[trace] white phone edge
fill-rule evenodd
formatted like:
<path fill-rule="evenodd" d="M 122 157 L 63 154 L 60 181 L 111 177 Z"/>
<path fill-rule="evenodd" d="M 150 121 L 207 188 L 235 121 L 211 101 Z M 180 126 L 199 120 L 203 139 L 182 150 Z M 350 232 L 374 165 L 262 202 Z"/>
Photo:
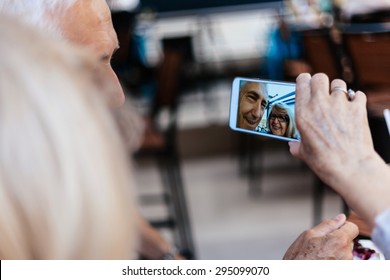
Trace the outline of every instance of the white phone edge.
<path fill-rule="evenodd" d="M 268 80 L 264 79 L 254 78 L 238 77 L 233 78 L 230 101 L 229 122 L 229 126 L 232 130 L 245 133 L 277 139 L 285 141 L 293 142 L 299 142 L 298 139 L 279 136 L 250 130 L 244 129 L 237 127 L 238 105 L 239 90 L 240 84 L 240 80 L 243 80 L 257 82 L 270 83 L 277 84 L 294 85 L 294 83 L 288 82 Z"/>
<path fill-rule="evenodd" d="M 390 109 L 385 109 L 384 111 L 384 115 L 388 130 L 390 136 Z"/>

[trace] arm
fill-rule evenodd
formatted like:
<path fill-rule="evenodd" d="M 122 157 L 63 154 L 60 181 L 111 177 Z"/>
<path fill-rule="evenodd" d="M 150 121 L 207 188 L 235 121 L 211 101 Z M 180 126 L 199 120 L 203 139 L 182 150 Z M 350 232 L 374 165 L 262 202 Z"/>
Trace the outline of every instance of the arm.
<path fill-rule="evenodd" d="M 125 146 L 130 153 L 138 149 L 141 144 L 142 140 L 141 136 L 148 133 L 154 136 L 151 132 L 151 123 L 149 119 L 144 121 L 130 102 L 126 102 L 121 108 L 115 110 L 113 113 L 120 132 L 122 136 Z M 137 223 L 140 239 L 140 245 L 138 251 L 139 257 L 147 259 L 161 259 L 173 252 L 175 247 L 172 245 L 154 228 L 137 212 Z M 163 141 L 157 137 L 147 137 L 145 138 L 151 141 L 156 142 Z M 183 259 L 183 257 L 176 253 L 174 257 L 176 259 Z"/>
<path fill-rule="evenodd" d="M 380 213 L 390 207 L 390 168 L 374 150 L 368 123 L 366 107 L 366 96 L 360 91 L 356 92 L 356 97 L 353 101 L 349 101 L 343 91 L 335 91 L 330 94 L 330 90 L 338 86 L 346 89 L 345 81 L 335 79 L 330 86 L 327 76 L 323 74 L 317 74 L 312 77 L 308 74 L 301 74 L 297 79 L 296 102 L 296 118 L 298 129 L 301 135 L 301 142 L 289 143 L 291 154 L 305 161 L 308 165 L 323 181 L 334 189 L 344 198 L 348 205 L 367 221 L 373 227 L 375 223 L 375 217 Z"/>
<path fill-rule="evenodd" d="M 155 229 L 139 214 L 137 217 L 140 234 L 140 247 L 138 251 L 141 257 L 148 259 L 164 259 L 165 255 L 174 251 L 174 247 L 168 241 L 163 238 L 159 232 Z M 185 259 L 177 252 L 175 252 L 173 258 L 178 260 L 181 259 Z"/>

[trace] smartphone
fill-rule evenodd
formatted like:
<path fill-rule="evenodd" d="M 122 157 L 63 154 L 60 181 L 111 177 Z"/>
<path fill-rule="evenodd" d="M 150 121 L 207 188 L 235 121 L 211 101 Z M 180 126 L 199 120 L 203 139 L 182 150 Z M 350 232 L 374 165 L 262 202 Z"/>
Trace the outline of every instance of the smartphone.
<path fill-rule="evenodd" d="M 233 80 L 230 104 L 229 123 L 230 128 L 236 131 L 264 136 L 289 141 L 299 141 L 300 137 L 299 133 L 296 127 L 295 116 L 295 95 L 296 87 L 295 83 L 273 81 L 249 78 L 237 77 Z"/>

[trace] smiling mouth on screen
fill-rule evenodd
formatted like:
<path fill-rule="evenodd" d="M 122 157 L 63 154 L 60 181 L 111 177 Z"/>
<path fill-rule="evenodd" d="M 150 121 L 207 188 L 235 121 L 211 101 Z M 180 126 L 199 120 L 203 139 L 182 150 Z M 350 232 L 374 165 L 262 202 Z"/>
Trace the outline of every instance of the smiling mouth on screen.
<path fill-rule="evenodd" d="M 254 129 L 256 128 L 258 124 L 258 120 L 252 120 L 245 118 L 245 123 L 246 121 L 247 125 L 253 129 Z"/>

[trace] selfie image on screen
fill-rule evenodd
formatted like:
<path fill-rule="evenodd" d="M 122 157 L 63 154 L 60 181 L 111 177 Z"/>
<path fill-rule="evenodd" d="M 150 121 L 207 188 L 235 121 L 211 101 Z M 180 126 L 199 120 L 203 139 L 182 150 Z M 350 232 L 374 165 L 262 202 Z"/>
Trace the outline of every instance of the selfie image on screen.
<path fill-rule="evenodd" d="M 248 130 L 256 131 L 265 134 L 271 134 L 275 136 L 285 137 L 299 139 L 299 134 L 296 128 L 294 113 L 295 95 L 295 88 L 290 85 L 274 83 L 265 83 L 253 81 L 249 81 L 241 80 L 240 85 L 239 100 L 237 120 L 237 127 Z"/>

